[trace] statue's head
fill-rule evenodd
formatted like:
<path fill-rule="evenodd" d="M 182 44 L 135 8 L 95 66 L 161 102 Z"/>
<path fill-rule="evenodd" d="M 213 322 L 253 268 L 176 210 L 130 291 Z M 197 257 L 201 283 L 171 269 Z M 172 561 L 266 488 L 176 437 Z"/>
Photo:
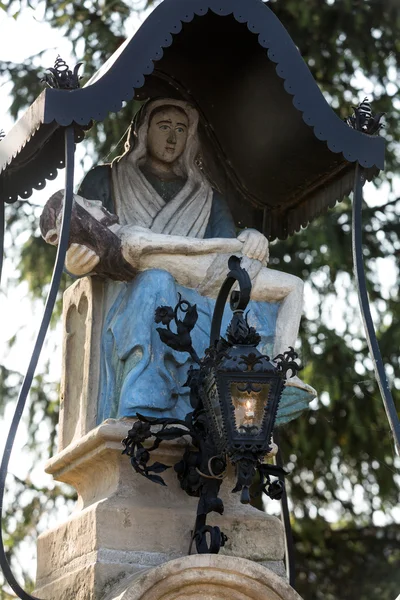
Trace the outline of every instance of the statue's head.
<path fill-rule="evenodd" d="M 185 149 L 188 136 L 189 126 L 189 120 L 185 111 L 180 107 L 171 105 L 157 107 L 151 114 L 149 122 L 147 138 L 147 152 L 154 158 L 162 162 L 171 164 L 181 156 Z"/>
<path fill-rule="evenodd" d="M 130 155 L 129 160 L 139 165 L 146 161 L 148 154 L 163 162 L 173 164 L 173 169 L 179 175 L 183 174 L 187 176 L 194 175 L 198 170 L 195 163 L 199 152 L 198 124 L 199 118 L 197 110 L 189 103 L 185 101 L 167 98 L 151 100 L 144 104 L 135 117 L 125 145 L 125 153 Z"/>
<path fill-rule="evenodd" d="M 157 190 L 151 183 L 153 176 L 161 181 L 174 180 L 175 176 L 185 180 L 183 186 L 169 205 L 168 225 L 157 225 L 161 230 L 174 232 L 181 231 L 177 225 L 179 221 L 185 222 L 184 231 L 187 224 L 191 222 L 189 235 L 203 237 L 209 220 L 213 194 L 212 185 L 201 168 L 199 135 L 198 134 L 199 112 L 187 101 L 165 98 L 158 98 L 146 102 L 135 116 L 129 132 L 124 155 L 114 161 L 112 172 L 113 196 L 122 225 L 137 221 L 150 223 L 149 217 L 156 211 L 160 200 Z"/>

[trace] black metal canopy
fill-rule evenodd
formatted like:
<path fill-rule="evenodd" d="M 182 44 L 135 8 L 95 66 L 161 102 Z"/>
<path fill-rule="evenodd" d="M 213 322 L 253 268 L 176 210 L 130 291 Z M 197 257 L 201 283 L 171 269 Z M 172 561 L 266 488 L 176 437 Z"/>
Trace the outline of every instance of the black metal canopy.
<path fill-rule="evenodd" d="M 135 35 L 124 43 L 83 88 L 71 91 L 46 89 L 0 144 L 0 197 L 7 202 L 30 197 L 33 188 L 40 189 L 64 166 L 63 127 L 74 123 L 76 141 L 80 141 L 93 120 L 104 120 L 109 112 L 118 112 L 125 101 L 160 96 L 177 97 L 192 101 L 201 113 L 204 167 L 216 187 L 227 197 L 238 225 L 260 228 L 270 238 L 285 238 L 302 227 L 352 190 L 356 163 L 365 168 L 369 180 L 384 166 L 384 140 L 352 129 L 337 116 L 327 103 L 287 31 L 269 8 L 259 0 L 164 0 L 150 15 Z"/>

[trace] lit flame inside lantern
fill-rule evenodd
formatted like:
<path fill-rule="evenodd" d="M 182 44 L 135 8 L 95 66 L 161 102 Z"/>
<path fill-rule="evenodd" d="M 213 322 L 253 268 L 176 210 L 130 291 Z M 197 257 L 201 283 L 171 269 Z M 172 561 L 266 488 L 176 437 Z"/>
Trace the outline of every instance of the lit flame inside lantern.
<path fill-rule="evenodd" d="M 254 398 L 250 398 L 245 401 L 244 414 L 245 418 L 244 419 L 244 425 L 253 425 L 254 423 L 255 411 L 255 406 L 256 402 Z"/>
<path fill-rule="evenodd" d="M 268 401 L 270 386 L 269 382 L 264 384 L 253 384 L 251 390 L 245 382 L 231 382 L 230 392 L 234 411 L 235 426 L 238 432 L 242 434 L 248 434 L 251 429 L 251 435 L 258 435 L 256 430 L 261 431 L 263 426 L 263 420 Z"/>

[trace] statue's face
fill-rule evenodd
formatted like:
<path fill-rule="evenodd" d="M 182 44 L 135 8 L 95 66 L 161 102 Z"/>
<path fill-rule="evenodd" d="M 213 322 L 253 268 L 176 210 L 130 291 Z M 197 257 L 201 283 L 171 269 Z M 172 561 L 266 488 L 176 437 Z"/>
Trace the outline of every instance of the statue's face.
<path fill-rule="evenodd" d="M 156 112 L 151 119 L 148 131 L 148 153 L 153 157 L 165 163 L 172 163 L 179 158 L 185 149 L 188 133 L 188 119 L 185 113 L 172 106 L 166 106 L 165 108 Z"/>

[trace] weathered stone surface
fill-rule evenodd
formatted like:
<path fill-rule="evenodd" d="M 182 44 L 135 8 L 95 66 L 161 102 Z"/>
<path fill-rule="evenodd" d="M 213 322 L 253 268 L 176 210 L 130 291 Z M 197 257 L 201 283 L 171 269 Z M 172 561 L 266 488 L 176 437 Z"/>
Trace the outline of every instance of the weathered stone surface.
<path fill-rule="evenodd" d="M 300 596 L 291 588 L 287 582 L 268 569 L 255 563 L 244 559 L 217 555 L 196 555 L 175 560 L 158 567 L 138 576 L 130 576 L 118 586 L 104 600 L 256 600 L 301 600 Z"/>
<path fill-rule="evenodd" d="M 128 457 L 122 455 L 121 441 L 126 435 L 132 424 L 131 420 L 114 420 L 110 419 L 70 445 L 49 461 L 46 470 L 58 480 L 74 485 L 78 493 L 78 506 L 68 521 L 40 536 L 38 542 L 37 596 L 45 599 L 70 600 L 98 600 L 121 578 L 187 555 L 196 513 L 197 499 L 189 497 L 181 490 L 173 468 L 164 474 L 167 487 L 158 486 L 133 472 Z M 210 514 L 208 522 L 220 526 L 230 539 L 220 554 L 247 558 L 262 563 L 267 561 L 279 572 L 283 572 L 284 541 L 281 521 L 249 506 L 240 505 L 238 494 L 231 494 L 234 483 L 231 472 L 220 489 L 225 505 L 225 515 Z M 182 457 L 187 440 L 162 443 L 153 459 L 172 465 Z"/>

